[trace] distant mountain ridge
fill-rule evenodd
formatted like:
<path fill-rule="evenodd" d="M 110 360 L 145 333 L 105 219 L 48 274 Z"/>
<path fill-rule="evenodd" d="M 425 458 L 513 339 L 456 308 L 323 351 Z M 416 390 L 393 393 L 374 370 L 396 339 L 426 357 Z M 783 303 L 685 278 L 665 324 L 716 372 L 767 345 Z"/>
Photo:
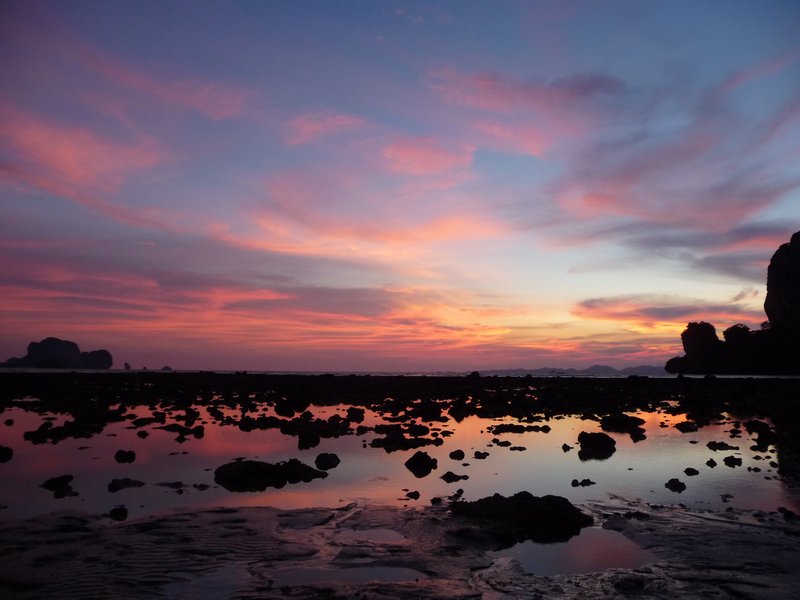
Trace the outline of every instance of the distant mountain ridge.
<path fill-rule="evenodd" d="M 659 375 L 664 375 L 668 374 L 663 366 L 647 365 L 642 365 L 627 367 L 620 369 L 605 365 L 593 365 L 584 369 L 569 368 L 547 367 L 532 369 L 507 369 L 478 371 L 482 375 L 515 376 L 524 376 L 529 374 L 533 376 L 622 376 L 638 375 L 642 376 Z"/>

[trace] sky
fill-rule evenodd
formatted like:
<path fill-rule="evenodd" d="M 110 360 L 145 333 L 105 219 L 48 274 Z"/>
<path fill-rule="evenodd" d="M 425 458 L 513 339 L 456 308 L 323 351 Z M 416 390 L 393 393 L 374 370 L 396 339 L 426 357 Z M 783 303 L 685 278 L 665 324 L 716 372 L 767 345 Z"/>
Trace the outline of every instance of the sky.
<path fill-rule="evenodd" d="M 50 336 L 76 341 L 83 350 L 109 348 L 117 366 L 193 369 L 349 371 L 422 371 L 655 364 L 682 353 L 679 335 L 689 321 L 712 321 L 720 332 L 738 322 L 756 328 L 764 321 L 765 271 L 771 255 L 800 225 L 800 3 L 790 0 L 401 2 L 397 1 L 189 1 L 43 2 L 8 0 L 0 6 L 0 357 L 23 356 L 28 342 Z"/>

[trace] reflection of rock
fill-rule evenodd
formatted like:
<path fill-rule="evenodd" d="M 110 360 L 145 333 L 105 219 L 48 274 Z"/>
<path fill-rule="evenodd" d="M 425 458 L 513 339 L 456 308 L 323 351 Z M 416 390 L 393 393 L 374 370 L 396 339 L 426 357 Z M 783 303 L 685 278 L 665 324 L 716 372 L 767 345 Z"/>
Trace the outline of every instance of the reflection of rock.
<path fill-rule="evenodd" d="M 113 363 L 112 355 L 106 350 L 100 350 L 88 352 L 81 352 L 78 346 L 75 342 L 49 337 L 39 342 L 32 342 L 28 345 L 27 354 L 20 358 L 11 358 L 0 364 L 0 367 L 19 368 L 89 369 L 109 369 Z"/>
<path fill-rule="evenodd" d="M 418 451 L 404 463 L 407 469 L 413 473 L 418 478 L 424 477 L 430 474 L 432 470 L 436 469 L 438 464 L 437 459 L 430 457 L 426 452 Z"/>
<path fill-rule="evenodd" d="M 290 459 L 289 461 L 273 464 L 260 461 L 249 460 L 235 461 L 216 468 L 214 476 L 215 482 L 229 491 L 239 492 L 254 491 L 264 491 L 267 487 L 282 488 L 288 483 L 309 482 L 314 479 L 327 477 L 328 473 L 313 468 L 295 459 Z"/>
<path fill-rule="evenodd" d="M 581 432 L 578 437 L 578 442 L 581 447 L 579 451 L 579 459 L 583 461 L 594 459 L 595 460 L 603 460 L 612 456 L 616 449 L 616 444 L 615 440 L 606 434 L 601 432 L 595 433 Z"/>
<path fill-rule="evenodd" d="M 509 547 L 515 543 L 530 539 L 535 542 L 548 543 L 566 541 L 579 533 L 581 528 L 593 525 L 593 518 L 579 510 L 565 498 L 551 495 L 537 497 L 524 490 L 508 498 L 498 494 L 471 502 L 454 502 L 449 506 L 454 517 L 478 524 L 477 528 L 466 527 L 453 532 L 461 539 L 497 549 Z"/>

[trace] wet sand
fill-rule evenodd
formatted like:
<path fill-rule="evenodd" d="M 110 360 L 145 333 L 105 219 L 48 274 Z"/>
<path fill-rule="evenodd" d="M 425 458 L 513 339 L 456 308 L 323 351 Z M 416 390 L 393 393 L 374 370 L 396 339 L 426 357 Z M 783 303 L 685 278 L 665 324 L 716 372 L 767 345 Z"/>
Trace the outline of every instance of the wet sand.
<path fill-rule="evenodd" d="M 154 597 L 187 598 L 578 598 L 797 598 L 800 557 L 800 524 L 743 511 L 732 511 L 721 514 L 670 507 L 653 507 L 616 498 L 613 502 L 583 506 L 604 527 L 617 530 L 654 554 L 654 562 L 636 569 L 611 569 L 596 573 L 542 577 L 528 574 L 512 559 L 493 559 L 484 551 L 459 542 L 453 535 L 460 525 L 443 506 L 418 510 L 350 505 L 337 508 L 284 511 L 268 508 L 221 509 L 179 512 L 116 524 L 89 515 L 55 513 L 42 518 L 4 523 L 0 585 L 4 598 L 131 598 Z"/>

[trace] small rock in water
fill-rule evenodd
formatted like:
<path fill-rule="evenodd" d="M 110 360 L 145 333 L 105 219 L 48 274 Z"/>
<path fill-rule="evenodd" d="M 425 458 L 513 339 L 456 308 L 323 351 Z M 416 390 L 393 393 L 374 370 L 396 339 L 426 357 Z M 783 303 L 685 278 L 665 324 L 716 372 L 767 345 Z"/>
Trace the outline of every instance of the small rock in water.
<path fill-rule="evenodd" d="M 459 449 L 458 449 L 449 453 L 449 457 L 454 460 L 460 461 L 464 459 L 465 458 L 465 454 L 463 450 Z"/>
<path fill-rule="evenodd" d="M 680 493 L 686 489 L 686 484 L 682 482 L 676 478 L 671 478 L 666 484 L 665 482 L 665 487 L 670 490 L 674 492 Z"/>
<path fill-rule="evenodd" d="M 71 486 L 71 482 L 74 477 L 70 474 L 60 476 L 51 478 L 50 478 L 39 486 L 53 492 L 55 500 L 70 496 L 77 496 L 78 494 Z"/>
<path fill-rule="evenodd" d="M 732 456 L 726 456 L 723 460 L 724 464 L 730 468 L 734 468 L 742 465 L 742 460 L 740 457 L 736 457 L 731 455 Z"/>
<path fill-rule="evenodd" d="M 418 451 L 404 463 L 407 469 L 413 473 L 417 478 L 421 478 L 430 474 L 432 470 L 436 469 L 438 465 L 437 459 L 430 457 L 426 452 Z"/>
<path fill-rule="evenodd" d="M 480 460 L 486 459 L 489 455 L 490 454 L 489 452 L 475 451 L 474 454 L 474 458 Z"/>
<path fill-rule="evenodd" d="M 571 483 L 571 487 L 588 487 L 597 483 L 587 478 L 580 480 L 574 478 Z"/>
<path fill-rule="evenodd" d="M 606 434 L 601 432 L 595 433 L 584 432 L 579 433 L 578 442 L 581 447 L 578 455 L 580 460 L 584 461 L 589 460 L 604 460 L 613 455 L 616 449 L 616 444 L 615 440 Z"/>
<path fill-rule="evenodd" d="M 440 478 L 447 483 L 453 483 L 457 481 L 470 479 L 468 475 L 459 475 L 454 473 L 450 471 L 448 471 Z"/>
<path fill-rule="evenodd" d="M 107 488 L 109 492 L 114 493 L 123 489 L 135 487 L 140 487 L 145 485 L 145 483 L 141 481 L 128 478 L 122 478 L 120 479 L 114 479 L 108 484 Z"/>
<path fill-rule="evenodd" d="M 108 517 L 116 521 L 122 521 L 126 520 L 128 516 L 128 512 L 127 508 L 123 505 L 119 505 L 114 508 L 108 513 Z"/>
<path fill-rule="evenodd" d="M 699 475 L 699 471 L 697 469 L 690 467 L 686 467 L 688 468 L 684 469 L 684 473 L 688 476 L 694 476 Z"/>
<path fill-rule="evenodd" d="M 319 469 L 326 471 L 334 468 L 338 466 L 341 462 L 339 457 L 334 453 L 321 453 L 316 457 L 315 462 L 315 466 Z"/>
<path fill-rule="evenodd" d="M 564 453 L 568 452 L 573 449 L 573 447 L 568 445 L 569 444 L 564 443 L 561 448 Z"/>
<path fill-rule="evenodd" d="M 10 461 L 13 456 L 13 448 L 1 445 L 0 446 L 0 463 L 4 463 Z"/>
<path fill-rule="evenodd" d="M 116 462 L 121 463 L 134 463 L 136 456 L 134 450 L 125 451 L 127 450 L 118 450 L 114 456 Z"/>
<path fill-rule="evenodd" d="M 416 491 L 410 491 L 406 493 L 406 498 L 414 500 L 418 500 L 420 496 L 420 492 L 415 490 Z"/>

